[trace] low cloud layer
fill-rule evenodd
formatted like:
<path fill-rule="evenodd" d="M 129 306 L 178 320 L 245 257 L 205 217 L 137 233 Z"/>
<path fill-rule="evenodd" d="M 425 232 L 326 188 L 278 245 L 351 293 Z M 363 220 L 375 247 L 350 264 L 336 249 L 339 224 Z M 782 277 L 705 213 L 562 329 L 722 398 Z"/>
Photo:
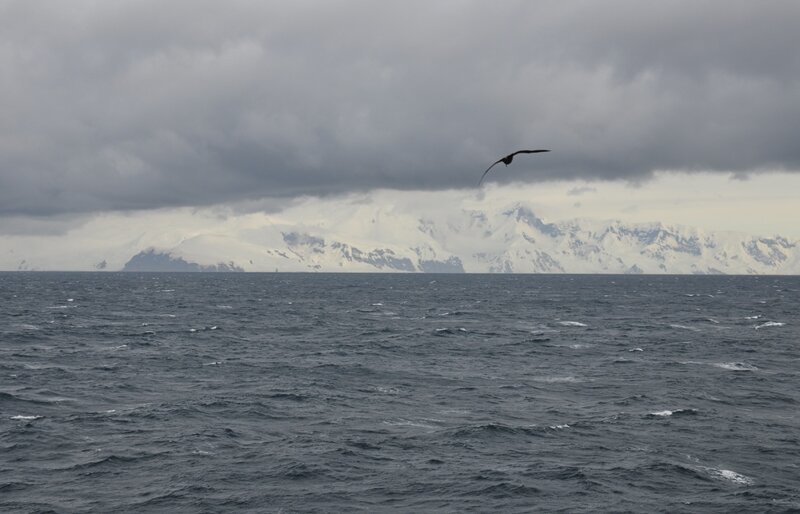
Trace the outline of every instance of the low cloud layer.
<path fill-rule="evenodd" d="M 495 167 L 490 180 L 617 179 L 644 181 L 656 170 L 717 170 L 743 174 L 767 170 L 800 170 L 800 57 L 795 46 L 800 4 L 793 1 L 680 1 L 657 4 L 632 1 L 592 2 L 462 1 L 383 3 L 364 1 L 325 2 L 77 1 L 67 2 L 8 1 L 0 5 L 0 215 L 31 215 L 205 204 L 307 194 L 332 194 L 376 188 L 425 189 L 472 188 L 487 165 L 506 153 L 522 147 L 550 148 L 554 152 L 517 159 L 511 167 Z"/>

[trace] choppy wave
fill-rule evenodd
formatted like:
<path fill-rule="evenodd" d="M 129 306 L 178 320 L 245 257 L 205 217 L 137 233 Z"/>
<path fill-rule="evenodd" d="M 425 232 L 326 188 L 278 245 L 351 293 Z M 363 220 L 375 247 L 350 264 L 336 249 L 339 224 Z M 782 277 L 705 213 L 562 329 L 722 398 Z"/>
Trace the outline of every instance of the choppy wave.
<path fill-rule="evenodd" d="M 725 362 L 721 363 L 713 363 L 713 366 L 732 371 L 756 371 L 759 369 L 756 366 L 742 362 Z"/>
<path fill-rule="evenodd" d="M 463 327 L 441 327 L 434 330 L 435 335 L 454 335 L 463 334 L 469 331 Z"/>
<path fill-rule="evenodd" d="M 762 324 L 757 325 L 754 327 L 756 330 L 765 328 L 774 327 L 781 327 L 786 325 L 785 323 L 781 322 L 775 322 L 769 321 L 771 322 L 766 322 Z"/>
<path fill-rule="evenodd" d="M 584 323 L 576 321 L 561 321 L 557 323 L 562 326 L 573 327 L 587 327 L 588 325 Z"/>
<path fill-rule="evenodd" d="M 733 483 L 739 485 L 753 485 L 754 481 L 753 479 L 744 475 L 731 470 L 712 468 L 704 468 L 711 475 L 716 478 L 719 478 Z"/>
<path fill-rule="evenodd" d="M 672 323 L 674 324 L 669 324 L 669 327 L 677 329 L 691 331 L 695 332 L 699 332 L 700 330 L 699 328 L 695 327 L 693 327 L 681 324 L 676 324 Z"/>
<path fill-rule="evenodd" d="M 796 352 L 800 334 L 800 280 L 789 277 L 530 276 L 436 275 L 406 275 L 89 273 L 2 275 L 4 299 L 0 315 L 0 453 L 9 465 L 0 468 L 0 512 L 232 512 L 268 510 L 334 512 L 595 512 L 776 511 L 796 505 L 797 392 Z"/>
<path fill-rule="evenodd" d="M 41 330 L 41 327 L 36 325 L 26 323 L 22 323 L 20 324 L 16 324 L 12 325 L 12 327 L 17 328 L 21 330 L 32 331 L 36 331 Z"/>
<path fill-rule="evenodd" d="M 584 381 L 578 377 L 572 376 L 541 376 L 539 377 L 534 377 L 533 380 L 537 382 L 552 383 L 576 383 Z"/>
<path fill-rule="evenodd" d="M 697 409 L 689 408 L 679 408 L 681 409 L 670 410 L 666 410 L 650 412 L 647 416 L 656 417 L 684 416 L 696 415 L 698 413 Z"/>
<path fill-rule="evenodd" d="M 426 420 L 415 420 L 400 419 L 396 420 L 387 420 L 383 421 L 383 424 L 391 426 L 404 427 L 411 427 L 429 429 L 435 429 L 438 427 L 436 425 L 432 424 Z"/>

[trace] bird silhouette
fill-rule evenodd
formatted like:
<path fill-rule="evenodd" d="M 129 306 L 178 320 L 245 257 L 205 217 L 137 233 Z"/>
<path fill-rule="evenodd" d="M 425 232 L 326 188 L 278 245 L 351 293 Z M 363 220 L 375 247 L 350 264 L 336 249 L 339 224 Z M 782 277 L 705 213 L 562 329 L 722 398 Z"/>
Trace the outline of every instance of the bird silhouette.
<path fill-rule="evenodd" d="M 500 159 L 495 162 L 490 166 L 486 170 L 479 181 L 478 186 L 480 186 L 483 180 L 488 173 L 493 167 L 501 162 L 507 166 L 513 161 L 514 156 L 518 154 L 529 153 L 539 153 L 548 152 L 551 150 L 541 149 L 535 150 L 520 150 L 512 153 Z"/>

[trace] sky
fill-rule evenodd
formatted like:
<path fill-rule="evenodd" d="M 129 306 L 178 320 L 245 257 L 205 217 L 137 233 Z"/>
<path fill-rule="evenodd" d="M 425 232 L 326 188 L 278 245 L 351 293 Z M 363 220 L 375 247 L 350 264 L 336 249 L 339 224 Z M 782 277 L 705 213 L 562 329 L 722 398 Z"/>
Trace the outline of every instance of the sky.
<path fill-rule="evenodd" d="M 494 200 L 524 194 L 555 218 L 585 217 L 659 221 L 800 237 L 791 219 L 800 219 L 800 143 L 800 53 L 796 51 L 800 4 L 795 1 L 530 1 L 249 1 L 4 1 L 0 10 L 0 234 L 57 233 L 109 213 L 136 213 L 226 205 L 241 209 L 277 210 L 302 197 L 344 198 L 377 190 L 420 192 L 433 203 L 453 193 L 474 195 L 481 172 L 499 157 L 521 148 L 548 148 L 553 152 L 519 157 L 510 167 L 495 166 L 485 184 Z"/>

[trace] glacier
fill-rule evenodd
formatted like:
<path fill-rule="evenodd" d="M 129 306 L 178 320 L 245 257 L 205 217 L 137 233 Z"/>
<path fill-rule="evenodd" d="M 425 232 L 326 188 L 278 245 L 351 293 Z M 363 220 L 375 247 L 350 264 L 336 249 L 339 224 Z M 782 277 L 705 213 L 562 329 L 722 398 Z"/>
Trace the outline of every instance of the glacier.
<path fill-rule="evenodd" d="M 167 223 L 157 213 L 143 215 L 141 219 L 101 220 L 45 240 L 21 237 L 0 237 L 4 250 L 0 258 L 0 268 L 7 270 L 35 270 L 316 272 L 544 273 L 678 274 L 800 274 L 800 242 L 776 235 L 769 237 L 664 224 L 578 219 L 554 221 L 538 216 L 532 205 L 519 201 L 486 207 L 457 205 L 450 208 L 411 208 L 388 202 L 333 202 L 324 210 L 294 206 L 276 213 L 254 212 L 235 215 L 210 210 L 202 214 L 186 211 L 184 220 Z"/>

